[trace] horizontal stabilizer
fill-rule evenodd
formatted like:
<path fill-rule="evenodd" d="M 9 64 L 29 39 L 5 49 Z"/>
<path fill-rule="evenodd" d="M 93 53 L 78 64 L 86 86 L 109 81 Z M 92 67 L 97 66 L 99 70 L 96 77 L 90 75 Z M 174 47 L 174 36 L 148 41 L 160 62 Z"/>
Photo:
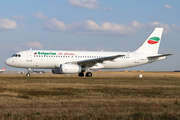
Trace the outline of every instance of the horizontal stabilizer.
<path fill-rule="evenodd" d="M 167 56 L 174 55 L 172 54 L 162 54 L 162 55 L 150 56 L 146 58 L 153 58 L 151 59 L 156 58 Z"/>

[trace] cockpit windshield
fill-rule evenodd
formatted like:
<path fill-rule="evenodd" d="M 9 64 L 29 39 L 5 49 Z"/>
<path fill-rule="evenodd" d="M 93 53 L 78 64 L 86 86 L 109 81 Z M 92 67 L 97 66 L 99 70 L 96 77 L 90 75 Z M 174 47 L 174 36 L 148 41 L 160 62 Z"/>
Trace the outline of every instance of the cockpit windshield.
<path fill-rule="evenodd" d="M 19 54 L 13 54 L 12 57 L 21 57 L 21 55 Z"/>

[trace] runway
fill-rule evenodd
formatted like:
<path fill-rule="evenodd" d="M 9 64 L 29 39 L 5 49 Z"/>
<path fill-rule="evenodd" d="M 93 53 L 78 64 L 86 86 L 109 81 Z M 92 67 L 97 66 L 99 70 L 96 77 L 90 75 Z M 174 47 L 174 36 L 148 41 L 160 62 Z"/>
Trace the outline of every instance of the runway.
<path fill-rule="evenodd" d="M 139 76 L 139 75 L 151 77 L 171 77 L 169 76 L 174 77 L 172 76 L 176 77 L 180 77 L 180 72 L 174 72 L 158 71 L 150 71 L 138 72 L 138 71 L 136 72 L 132 71 L 128 72 L 120 71 L 92 71 L 93 76 L 108 76 L 106 77 L 111 76 Z M 46 75 L 59 76 L 77 76 L 77 74 L 54 74 L 49 71 L 45 71 L 45 73 L 37 73 L 35 72 L 31 73 L 31 76 L 35 75 L 48 76 Z M 20 71 L 5 71 L 1 73 L 0 74 L 1 75 L 26 75 L 27 71 L 22 71 L 21 72 L 25 72 L 20 74 L 20 72 Z"/>

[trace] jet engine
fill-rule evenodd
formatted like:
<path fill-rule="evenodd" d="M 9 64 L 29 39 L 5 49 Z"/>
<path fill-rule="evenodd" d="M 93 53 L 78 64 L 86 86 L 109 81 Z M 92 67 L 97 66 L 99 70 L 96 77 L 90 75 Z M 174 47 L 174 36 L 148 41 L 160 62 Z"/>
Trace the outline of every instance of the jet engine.
<path fill-rule="evenodd" d="M 77 73 L 81 73 L 82 71 L 82 69 L 80 65 L 72 64 L 61 64 L 60 66 L 60 70 L 59 68 L 52 69 L 52 73 L 55 74 L 64 74 Z"/>

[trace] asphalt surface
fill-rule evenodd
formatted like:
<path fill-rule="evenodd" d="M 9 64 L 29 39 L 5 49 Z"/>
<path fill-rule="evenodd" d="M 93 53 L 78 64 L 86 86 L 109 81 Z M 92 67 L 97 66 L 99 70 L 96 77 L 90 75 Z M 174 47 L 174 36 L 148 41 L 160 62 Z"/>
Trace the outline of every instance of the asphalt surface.
<path fill-rule="evenodd" d="M 144 72 L 142 72 L 134 74 L 130 72 L 127 74 L 126 74 L 122 72 L 120 72 L 116 74 L 110 74 L 101 72 L 97 73 L 99 72 L 95 72 L 94 74 L 93 72 L 93 76 L 133 76 L 138 77 L 142 76 L 143 78 L 143 76 L 154 77 L 162 77 L 173 76 L 175 75 L 170 75 L 169 73 L 165 72 L 162 73 L 164 74 L 156 74 L 150 73 L 152 74 L 147 74 L 147 72 L 142 73 Z M 5 71 L 1 73 L 0 72 L 0 76 L 3 75 L 26 75 L 27 71 Z M 78 76 L 78 74 L 54 74 L 48 71 L 48 72 L 42 73 L 38 73 L 34 72 L 30 74 L 33 76 L 34 75 L 51 75 L 66 76 L 73 75 Z M 172 72 L 171 74 L 173 73 L 174 74 L 176 73 Z M 180 76 L 179 74 L 178 76 Z"/>

